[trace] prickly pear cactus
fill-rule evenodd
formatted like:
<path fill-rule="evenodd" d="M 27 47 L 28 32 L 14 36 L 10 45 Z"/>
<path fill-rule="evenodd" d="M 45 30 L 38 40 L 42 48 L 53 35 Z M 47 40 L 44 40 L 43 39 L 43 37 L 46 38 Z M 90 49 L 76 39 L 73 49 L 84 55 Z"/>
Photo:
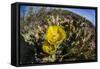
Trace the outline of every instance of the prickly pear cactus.
<path fill-rule="evenodd" d="M 35 55 L 32 56 L 34 60 L 31 60 L 33 61 L 29 63 L 39 63 L 56 62 L 62 62 L 82 60 L 95 60 L 95 55 L 96 57 L 95 50 L 95 28 L 90 21 L 89 21 L 81 16 L 78 15 L 69 11 L 60 9 L 50 9 L 48 12 L 46 8 L 41 8 L 37 13 L 33 12 L 31 7 L 30 9 L 26 16 L 21 17 L 20 26 L 20 36 L 22 36 L 25 42 L 28 43 L 27 47 L 32 46 L 31 51 L 32 49 Z M 26 60 L 28 60 L 27 58 Z M 24 57 L 23 58 L 24 60 Z M 24 64 L 24 61 L 23 62 Z"/>

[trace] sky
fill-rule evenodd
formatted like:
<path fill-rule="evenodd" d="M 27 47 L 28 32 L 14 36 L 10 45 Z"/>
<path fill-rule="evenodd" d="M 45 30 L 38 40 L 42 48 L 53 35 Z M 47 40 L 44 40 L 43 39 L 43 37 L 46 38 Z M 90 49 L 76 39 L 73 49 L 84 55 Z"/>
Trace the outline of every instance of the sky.
<path fill-rule="evenodd" d="M 93 9 L 80 9 L 70 8 L 66 8 L 66 10 L 68 10 L 78 14 L 84 17 L 88 20 L 92 22 L 95 27 L 95 19 L 96 13 L 94 12 L 97 12 Z"/>
<path fill-rule="evenodd" d="M 96 12 L 95 14 L 96 10 L 94 9 L 85 9 L 73 8 L 63 8 L 64 10 L 68 10 L 77 14 L 79 14 L 79 15 L 84 17 L 88 20 L 95 26 L 95 20 Z M 20 11 L 21 15 L 26 14 L 28 10 L 29 6 L 22 5 L 20 8 Z M 41 7 L 41 6 L 36 7 L 38 6 L 32 6 L 34 7 L 33 11 L 35 8 L 35 10 Z"/>

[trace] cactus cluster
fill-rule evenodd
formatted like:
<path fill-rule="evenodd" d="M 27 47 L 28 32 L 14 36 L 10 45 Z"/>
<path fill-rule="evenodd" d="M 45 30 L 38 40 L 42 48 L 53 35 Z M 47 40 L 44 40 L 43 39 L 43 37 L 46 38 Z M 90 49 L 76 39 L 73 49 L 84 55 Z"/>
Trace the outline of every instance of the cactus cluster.
<path fill-rule="evenodd" d="M 66 10 L 60 9 L 51 9 L 41 8 L 37 13 L 35 12 L 31 12 L 29 11 L 32 11 L 32 7 L 28 10 L 29 12 L 26 16 L 20 17 L 20 36 L 22 36 L 25 42 L 29 44 L 29 46 L 33 46 L 32 50 L 33 50 L 35 55 L 33 55 L 33 59 L 36 59 L 33 61 L 29 63 L 39 63 L 56 62 L 65 62 L 69 61 L 88 60 L 95 60 L 95 55 L 96 57 L 95 50 L 95 28 L 90 21 L 89 21 L 83 17 L 72 12 Z M 24 60 L 24 57 L 23 58 Z"/>

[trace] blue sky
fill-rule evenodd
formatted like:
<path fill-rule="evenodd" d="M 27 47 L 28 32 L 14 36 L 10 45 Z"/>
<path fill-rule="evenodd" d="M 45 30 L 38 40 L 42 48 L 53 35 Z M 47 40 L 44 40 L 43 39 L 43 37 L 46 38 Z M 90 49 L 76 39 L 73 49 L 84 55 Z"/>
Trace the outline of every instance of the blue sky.
<path fill-rule="evenodd" d="M 92 22 L 95 27 L 95 18 L 96 12 L 95 14 L 95 9 L 83 9 L 71 8 L 63 8 L 61 9 L 68 10 L 77 14 L 79 14 L 79 15 L 84 17 L 88 20 Z M 26 14 L 28 10 L 29 6 L 22 5 L 20 8 L 20 11 L 21 15 Z M 34 9 L 32 10 L 36 9 L 35 10 L 39 8 L 41 8 L 41 5 L 40 7 L 34 6 L 33 5 Z"/>
<path fill-rule="evenodd" d="M 95 17 L 96 13 L 94 12 L 97 12 L 93 9 L 80 9 L 70 8 L 66 8 L 66 10 L 68 10 L 78 14 L 84 17 L 88 20 L 92 22 L 93 24 L 94 26 L 95 24 Z"/>

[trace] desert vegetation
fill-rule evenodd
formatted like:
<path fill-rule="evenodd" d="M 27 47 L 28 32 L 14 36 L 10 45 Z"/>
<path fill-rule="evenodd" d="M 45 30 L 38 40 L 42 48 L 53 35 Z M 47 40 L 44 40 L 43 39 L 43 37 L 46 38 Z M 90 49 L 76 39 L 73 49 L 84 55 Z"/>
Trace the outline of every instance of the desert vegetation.
<path fill-rule="evenodd" d="M 83 17 L 77 14 L 67 10 L 61 9 L 51 8 L 47 8 L 43 7 L 39 9 L 35 12 L 34 10 L 33 12 L 33 7 L 29 7 L 28 13 L 20 17 L 20 37 L 23 37 L 20 40 L 24 39 L 23 40 L 26 44 L 27 42 L 26 48 L 30 48 L 29 49 L 31 56 L 26 52 L 25 54 L 24 52 L 24 57 L 22 54 L 21 61 L 23 63 L 51 63 L 62 62 L 77 61 L 94 60 L 96 59 L 95 48 L 96 45 L 95 44 L 96 39 L 95 36 L 95 27 L 90 21 Z M 26 58 L 29 57 L 31 58 Z M 27 61 L 30 60 L 32 61 Z"/>

